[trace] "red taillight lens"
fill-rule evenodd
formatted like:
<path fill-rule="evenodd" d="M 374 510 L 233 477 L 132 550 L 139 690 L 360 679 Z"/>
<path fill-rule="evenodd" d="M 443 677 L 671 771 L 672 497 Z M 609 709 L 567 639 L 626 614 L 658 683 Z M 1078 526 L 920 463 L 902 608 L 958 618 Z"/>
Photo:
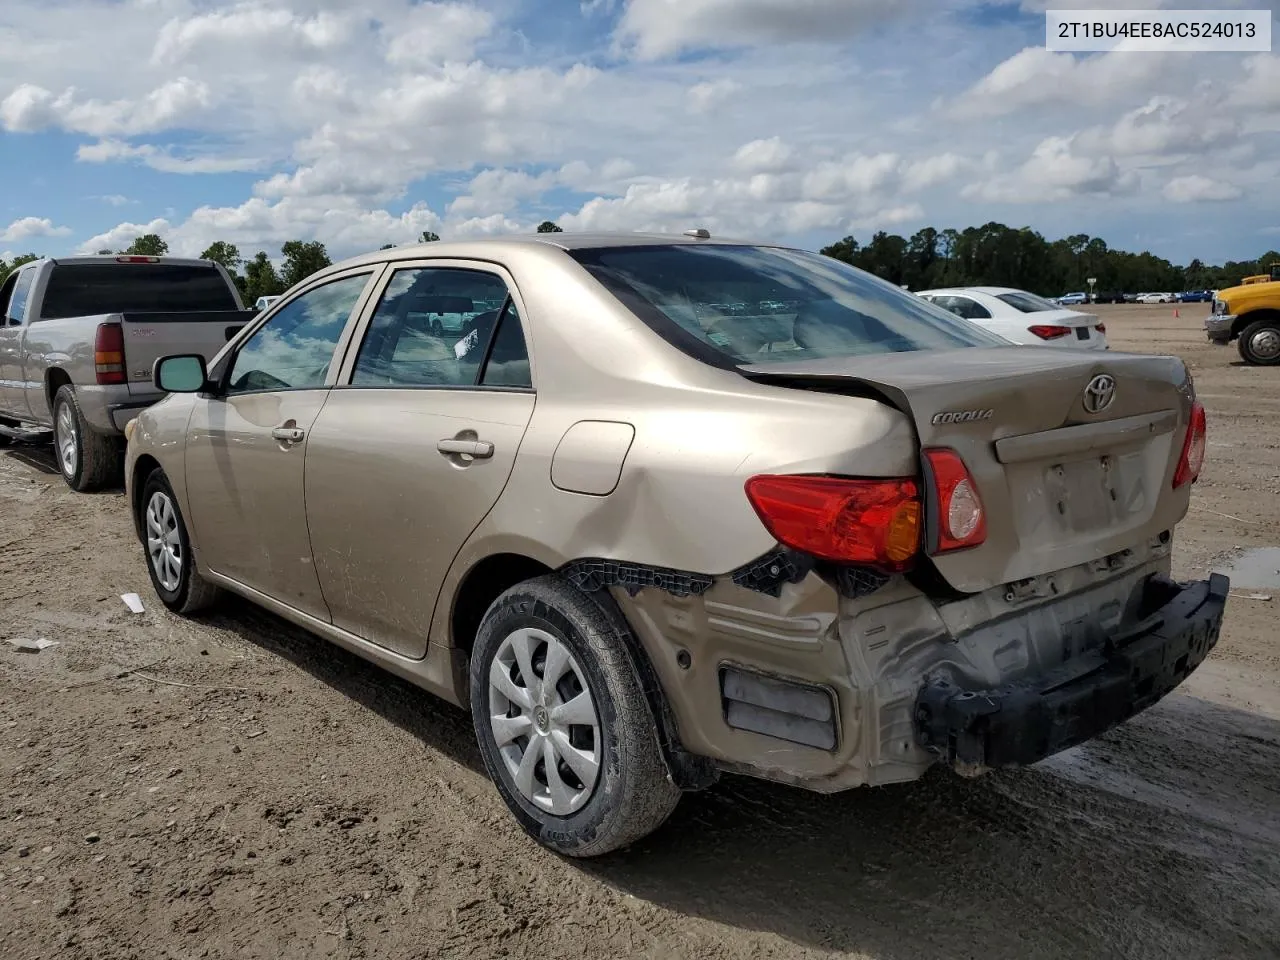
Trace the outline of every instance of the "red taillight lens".
<path fill-rule="evenodd" d="M 1073 334 L 1073 329 L 1067 326 L 1053 325 L 1033 325 L 1028 328 L 1029 332 L 1044 340 L 1053 340 Z"/>
<path fill-rule="evenodd" d="M 121 323 L 102 323 L 97 326 L 94 346 L 96 381 L 99 385 L 122 384 L 127 382 L 124 364 L 124 344 Z"/>
<path fill-rule="evenodd" d="M 815 557 L 836 562 L 869 565 L 892 573 L 908 569 L 920 546 L 921 504 L 915 479 L 855 479 L 800 475 L 759 475 L 746 481 L 746 494 L 767 530 L 782 544 Z"/>
<path fill-rule="evenodd" d="M 1106 334 L 1106 327 L 1104 323 L 1097 323 L 1096 328 L 1097 332 L 1101 334 Z"/>
<path fill-rule="evenodd" d="M 930 545 L 934 554 L 977 546 L 985 542 L 987 529 L 985 512 L 975 481 L 960 456 L 950 449 L 929 449 L 922 452 L 928 464 L 933 487 L 933 496 L 936 502 L 936 542 Z"/>
<path fill-rule="evenodd" d="M 132 255 L 116 256 L 116 262 L 123 263 L 158 263 L 161 258 L 153 256 Z"/>
<path fill-rule="evenodd" d="M 1173 489 L 1197 481 L 1205 459 L 1207 443 L 1207 421 L 1205 411 L 1201 402 L 1195 401 L 1192 405 L 1188 429 L 1173 480 Z"/>

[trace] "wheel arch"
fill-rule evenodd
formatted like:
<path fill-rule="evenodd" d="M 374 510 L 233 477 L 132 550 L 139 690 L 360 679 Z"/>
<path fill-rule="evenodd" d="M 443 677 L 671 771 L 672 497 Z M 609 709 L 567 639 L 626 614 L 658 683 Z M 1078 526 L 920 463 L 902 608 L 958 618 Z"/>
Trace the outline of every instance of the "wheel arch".
<path fill-rule="evenodd" d="M 1232 326 L 1231 334 L 1233 338 L 1238 337 L 1243 330 L 1250 325 L 1260 320 L 1270 320 L 1280 326 L 1280 309 L 1265 307 L 1246 312 L 1237 316 Z"/>
<path fill-rule="evenodd" d="M 132 473 L 130 479 L 131 501 L 129 505 L 136 533 L 141 541 L 143 535 L 142 526 L 142 500 L 144 493 L 145 480 L 155 471 L 162 468 L 159 462 L 149 454 L 142 454 L 137 459 L 132 468 Z"/>
<path fill-rule="evenodd" d="M 639 680 L 654 720 L 664 759 L 673 781 L 684 790 L 704 789 L 716 781 L 718 773 L 711 760 L 688 753 L 683 746 L 674 716 L 658 673 L 638 634 L 631 626 L 622 608 L 607 587 L 585 592 L 619 627 L 618 634 L 625 638 L 625 650 Z M 491 604 L 507 590 L 531 579 L 558 574 L 565 568 L 553 568 L 541 561 L 517 552 L 503 552 L 489 555 L 475 562 L 462 577 L 455 592 L 449 619 L 449 641 L 452 648 L 463 655 L 459 659 L 463 678 L 469 672 L 471 655 L 480 623 Z M 572 589 L 579 589 L 566 578 L 564 583 Z M 459 686 L 464 693 L 470 685 L 459 682 Z"/>
<path fill-rule="evenodd" d="M 51 423 L 55 414 L 54 407 L 55 399 L 58 392 L 63 386 L 74 386 L 71 376 L 62 367 L 51 367 L 45 372 L 44 385 L 45 395 L 50 415 Z"/>

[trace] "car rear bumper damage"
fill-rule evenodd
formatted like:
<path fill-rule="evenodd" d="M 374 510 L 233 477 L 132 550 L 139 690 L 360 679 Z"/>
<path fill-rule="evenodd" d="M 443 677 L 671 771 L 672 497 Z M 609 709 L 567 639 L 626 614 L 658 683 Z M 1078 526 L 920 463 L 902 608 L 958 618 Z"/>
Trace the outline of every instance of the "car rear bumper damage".
<path fill-rule="evenodd" d="M 985 769 L 1030 764 L 1096 736 L 1152 705 L 1174 689 L 1198 666 L 1217 643 L 1229 587 L 1228 578 L 1215 573 L 1207 580 L 1178 585 L 1160 575 L 1148 578 L 1144 590 L 1144 608 L 1153 611 L 1137 625 L 1109 638 L 1104 648 L 1073 658 L 1050 672 L 995 689 L 965 689 L 945 679 L 926 684 L 916 698 L 915 724 L 918 744 L 963 774 L 977 774 Z"/>

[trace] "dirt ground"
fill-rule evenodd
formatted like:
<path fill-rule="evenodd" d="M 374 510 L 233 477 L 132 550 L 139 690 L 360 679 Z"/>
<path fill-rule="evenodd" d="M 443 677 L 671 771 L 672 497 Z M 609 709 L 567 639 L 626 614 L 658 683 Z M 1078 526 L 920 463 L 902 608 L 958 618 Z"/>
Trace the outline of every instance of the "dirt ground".
<path fill-rule="evenodd" d="M 466 715 L 242 602 L 196 622 L 170 616 L 154 598 L 120 492 L 78 496 L 67 491 L 44 448 L 0 451 L 0 638 L 45 637 L 59 644 L 34 655 L 0 642 L 0 958 L 31 958 L 621 957 L 796 958 L 1280 957 L 1280 588 L 1236 583 L 1220 647 L 1179 692 L 1108 736 L 1035 767 L 968 781 L 940 772 L 917 784 L 824 797 L 731 776 L 710 792 L 688 796 L 665 829 L 628 852 L 589 864 L 562 860 L 523 837 L 484 776 Z M 1209 413 L 1210 460 L 1177 538 L 1177 573 L 1200 576 L 1241 549 L 1280 545 L 1280 371 L 1238 366 L 1235 349 L 1209 347 L 1200 330 L 1203 307 L 1101 307 L 1117 348 L 1179 353 L 1190 363 Z M 147 612 L 132 616 L 118 595 L 141 593 Z"/>

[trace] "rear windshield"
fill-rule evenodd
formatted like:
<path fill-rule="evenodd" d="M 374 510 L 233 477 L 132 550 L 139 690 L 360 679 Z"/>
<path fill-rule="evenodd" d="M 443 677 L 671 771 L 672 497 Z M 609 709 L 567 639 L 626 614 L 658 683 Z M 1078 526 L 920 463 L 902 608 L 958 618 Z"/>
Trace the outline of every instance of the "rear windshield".
<path fill-rule="evenodd" d="M 998 299 L 1024 313 L 1048 312 L 1060 309 L 1058 305 L 1036 295 L 1021 291 L 996 294 Z"/>
<path fill-rule="evenodd" d="M 92 263 L 88 264 L 58 264 L 54 266 L 45 291 L 41 316 L 48 319 L 130 312 L 172 312 L 234 310 L 238 309 L 231 289 L 216 268 L 195 265 Z"/>
<path fill-rule="evenodd" d="M 1004 341 L 906 291 L 835 259 L 792 249 L 708 244 L 581 249 L 569 253 L 613 294 L 668 341 L 700 359 L 722 366 L 775 363 L 889 353 L 1005 345 Z"/>

